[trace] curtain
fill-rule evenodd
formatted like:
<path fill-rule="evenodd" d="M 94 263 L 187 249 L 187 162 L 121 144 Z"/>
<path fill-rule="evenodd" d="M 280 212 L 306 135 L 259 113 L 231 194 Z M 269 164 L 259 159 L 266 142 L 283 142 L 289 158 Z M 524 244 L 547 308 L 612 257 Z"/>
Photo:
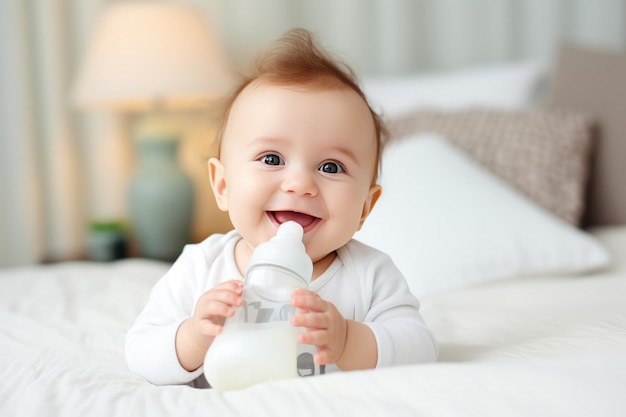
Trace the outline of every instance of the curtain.
<path fill-rule="evenodd" d="M 96 15 L 114 0 L 2 0 L 0 8 L 0 267 L 84 257 L 87 223 L 95 220 L 126 219 L 125 192 L 126 182 L 133 165 L 133 152 L 128 130 L 128 120 L 117 114 L 78 112 L 70 102 L 72 83 Z M 574 42 L 616 51 L 626 51 L 626 0 L 209 0 L 185 0 L 205 10 L 233 67 L 243 70 L 254 54 L 290 27 L 301 26 L 316 32 L 323 44 L 344 59 L 362 76 L 392 76 L 439 71 L 525 59 L 535 59 L 550 62 L 558 45 L 564 42 Z M 211 233 L 225 231 L 230 227 L 225 215 L 215 208 L 207 181 L 205 164 L 213 128 L 206 117 L 189 117 L 189 128 L 181 145 L 180 160 L 194 181 L 197 199 L 192 239 L 196 242 Z"/>

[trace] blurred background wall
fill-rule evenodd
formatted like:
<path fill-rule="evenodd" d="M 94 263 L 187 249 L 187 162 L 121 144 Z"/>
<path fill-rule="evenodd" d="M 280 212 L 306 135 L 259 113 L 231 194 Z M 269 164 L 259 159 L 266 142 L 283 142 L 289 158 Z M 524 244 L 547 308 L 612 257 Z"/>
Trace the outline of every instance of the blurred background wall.
<path fill-rule="evenodd" d="M 81 58 L 85 55 L 89 37 L 99 14 L 115 0 L 47 0 L 41 1 L 1 0 L 0 9 L 0 266 L 24 264 L 50 260 L 74 259 L 84 256 L 87 225 L 92 221 L 127 220 L 126 186 L 135 158 L 129 131 L 130 118 L 114 112 L 81 112 L 73 106 L 70 98 Z M 535 60 L 550 63 L 558 46 L 566 41 L 617 51 L 626 51 L 626 0 L 186 0 L 181 2 L 202 9 L 214 30 L 231 70 L 243 71 L 256 52 L 291 27 L 300 26 L 316 32 L 323 44 L 348 62 L 363 77 L 384 77 L 452 70 L 522 60 Z M 214 129 L 209 110 L 185 114 L 186 126 L 178 157 L 185 170 L 192 177 L 196 194 L 191 241 L 199 241 L 211 233 L 225 231 L 231 228 L 226 215 L 218 211 L 213 202 L 206 175 L 206 158 L 214 151 L 211 146 Z M 137 22 L 137 31 L 141 31 L 141 22 Z"/>

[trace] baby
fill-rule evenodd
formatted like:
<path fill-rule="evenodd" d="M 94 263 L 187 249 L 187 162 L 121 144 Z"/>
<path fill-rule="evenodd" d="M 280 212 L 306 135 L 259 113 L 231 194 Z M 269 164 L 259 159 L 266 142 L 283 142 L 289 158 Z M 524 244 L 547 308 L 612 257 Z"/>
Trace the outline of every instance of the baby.
<path fill-rule="evenodd" d="M 310 290 L 294 290 L 290 304 L 299 311 L 291 320 L 292 325 L 305 328 L 299 335 L 298 373 L 305 375 L 434 361 L 437 354 L 436 341 L 419 314 L 419 302 L 410 292 L 402 275 L 387 255 L 351 238 L 363 224 L 381 194 L 381 187 L 376 184 L 384 132 L 380 118 L 369 106 L 351 70 L 331 57 L 317 46 L 309 32 L 296 28 L 288 32 L 256 62 L 255 71 L 234 92 L 227 104 L 219 132 L 219 158 L 209 159 L 209 176 L 218 207 L 228 213 L 235 229 L 225 234 L 215 234 L 198 244 L 187 245 L 171 268 L 154 287 L 147 304 L 128 333 L 126 340 L 126 358 L 130 369 L 155 384 L 178 384 L 189 383 L 203 376 L 202 362 L 214 338 L 221 332 L 224 322 L 242 303 L 242 281 L 252 252 L 256 246 L 274 236 L 279 225 L 290 220 L 298 222 L 304 229 L 303 241 L 314 266 Z"/>

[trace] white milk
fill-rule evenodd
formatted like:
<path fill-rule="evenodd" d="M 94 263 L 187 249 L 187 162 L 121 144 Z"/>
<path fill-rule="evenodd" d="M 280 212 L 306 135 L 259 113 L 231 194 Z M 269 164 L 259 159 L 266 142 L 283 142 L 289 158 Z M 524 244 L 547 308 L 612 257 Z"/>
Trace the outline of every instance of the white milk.
<path fill-rule="evenodd" d="M 234 323 L 224 327 L 223 331 L 213 342 L 205 357 L 204 366 L 205 376 L 213 388 L 222 391 L 245 388 L 251 385 L 266 381 L 293 377 L 297 377 L 297 339 L 298 329 L 292 326 L 289 322 L 278 321 L 274 322 L 252 324 L 244 323 Z"/>

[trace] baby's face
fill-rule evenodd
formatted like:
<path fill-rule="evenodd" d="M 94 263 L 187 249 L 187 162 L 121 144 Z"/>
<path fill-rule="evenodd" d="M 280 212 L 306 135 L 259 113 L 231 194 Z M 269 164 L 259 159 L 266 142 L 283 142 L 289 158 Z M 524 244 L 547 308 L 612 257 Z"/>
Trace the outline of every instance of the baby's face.
<path fill-rule="evenodd" d="M 295 220 L 304 227 L 304 242 L 310 257 L 316 262 L 348 242 L 359 227 L 378 196 L 380 188 L 371 184 L 376 167 L 376 141 L 374 123 L 366 103 L 352 90 L 313 90 L 295 86 L 281 86 L 256 82 L 245 88 L 233 105 L 223 137 L 221 158 L 214 186 L 220 208 L 228 211 L 233 224 L 252 248 L 274 236 L 279 225 L 287 220 Z"/>

